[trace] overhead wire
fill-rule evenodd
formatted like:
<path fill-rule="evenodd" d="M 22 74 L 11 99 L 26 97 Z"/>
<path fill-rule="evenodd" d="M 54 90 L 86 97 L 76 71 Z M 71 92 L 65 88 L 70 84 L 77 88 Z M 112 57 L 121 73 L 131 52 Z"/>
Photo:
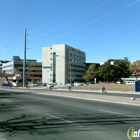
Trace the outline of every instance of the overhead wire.
<path fill-rule="evenodd" d="M 95 22 L 107 17 L 122 10 L 135 4 L 139 2 L 140 2 L 140 0 L 138 0 L 134 2 L 120 8 L 110 13 L 96 19 L 87 23 L 80 26 L 76 28 L 74 28 L 68 31 L 58 35 L 54 37 L 52 38 L 54 38 L 64 35 L 68 33 L 76 30 L 88 25 Z M 100 5 L 93 9 L 83 14 L 78 17 L 73 19 L 73 20 L 69 21 L 70 22 L 74 21 L 76 19 L 77 19 L 83 16 L 84 15 L 85 15 L 90 12 L 95 10 L 96 9 L 97 9 L 112 1 L 113 0 L 110 0 L 106 2 L 101 5 Z M 69 22 L 66 23 L 62 25 L 60 26 L 62 26 L 68 23 Z M 50 30 L 52 31 L 56 29 L 55 27 L 54 29 Z M 40 36 L 44 35 L 43 33 L 42 35 L 38 35 Z M 48 37 L 51 38 L 53 37 Z"/>
<path fill-rule="evenodd" d="M 91 12 L 96 10 L 96 9 L 100 8 L 105 5 L 112 1 L 113 0 L 110 0 L 98 6 L 93 9 L 88 11 L 89 12 L 86 12 L 83 14 L 65 23 L 55 28 L 50 31 L 49 32 L 51 32 L 67 24 L 71 23 L 71 22 L 76 20 L 82 17 Z M 47 34 L 45 33 L 49 33 L 47 32 L 42 34 L 41 35 Z"/>
<path fill-rule="evenodd" d="M 64 33 L 63 33 L 60 35 L 59 36 L 66 34 L 73 31 L 81 28 L 85 26 L 95 22 L 102 19 L 107 17 L 122 10 L 135 4 L 139 2 L 140 2 L 140 0 L 137 1 L 127 5 L 112 12 L 101 17 L 87 23 L 80 26 L 76 28 L 74 28 Z"/>
<path fill-rule="evenodd" d="M 85 0 L 85 1 L 81 3 L 75 7 L 70 10 L 66 12 L 60 16 L 54 19 L 46 24 L 42 25 L 42 26 L 35 30 L 34 31 L 38 30 L 50 24 L 59 19 L 73 11 L 83 5 L 89 1 L 91 0 Z"/>

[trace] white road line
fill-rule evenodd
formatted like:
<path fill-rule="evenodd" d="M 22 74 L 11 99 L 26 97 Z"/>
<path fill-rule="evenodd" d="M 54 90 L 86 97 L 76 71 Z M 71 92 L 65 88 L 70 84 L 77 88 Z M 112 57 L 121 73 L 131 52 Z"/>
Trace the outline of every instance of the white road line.
<path fill-rule="evenodd" d="M 82 97 L 77 97 L 66 95 L 68 96 L 62 95 L 53 94 L 43 93 L 37 93 L 35 94 L 40 94 L 52 96 L 57 96 L 71 98 L 79 99 L 86 100 L 97 101 L 111 103 L 122 104 L 126 105 L 139 106 L 140 106 L 140 104 L 127 103 L 115 101 L 110 101 L 98 99 L 94 99 Z"/>
<path fill-rule="evenodd" d="M 120 114 L 120 115 L 132 117 L 136 117 L 137 116 L 123 114 L 123 113 L 116 112 L 105 110 L 100 109 L 100 111 L 106 112 L 114 114 Z"/>
<path fill-rule="evenodd" d="M 6 100 L 4 101 L 11 102 L 11 101 L 7 99 L 3 99 Z"/>
<path fill-rule="evenodd" d="M 49 114 L 45 114 L 47 115 L 60 120 L 65 122 L 68 123 L 72 124 L 73 122 L 59 117 Z"/>
<path fill-rule="evenodd" d="M 54 118 L 58 119 L 67 123 L 72 124 L 79 127 L 83 128 L 85 126 L 82 126 L 71 121 L 58 117 L 50 114 L 46 114 L 46 115 L 51 117 Z"/>

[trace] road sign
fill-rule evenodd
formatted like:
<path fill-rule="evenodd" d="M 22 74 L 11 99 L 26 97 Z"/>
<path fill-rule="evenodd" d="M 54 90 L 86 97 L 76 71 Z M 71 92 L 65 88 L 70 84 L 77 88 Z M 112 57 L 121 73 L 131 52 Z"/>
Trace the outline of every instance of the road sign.
<path fill-rule="evenodd" d="M 135 92 L 140 92 L 140 82 L 138 81 L 136 81 L 135 84 Z"/>

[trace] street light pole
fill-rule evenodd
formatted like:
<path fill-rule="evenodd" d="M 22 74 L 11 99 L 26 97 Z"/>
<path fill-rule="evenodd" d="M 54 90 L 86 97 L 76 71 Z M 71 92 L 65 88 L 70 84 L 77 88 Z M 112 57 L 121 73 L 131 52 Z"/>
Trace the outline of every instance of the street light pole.
<path fill-rule="evenodd" d="M 23 68 L 23 87 L 25 87 L 26 75 L 26 28 L 25 30 L 25 34 L 24 47 L 24 55 Z"/>

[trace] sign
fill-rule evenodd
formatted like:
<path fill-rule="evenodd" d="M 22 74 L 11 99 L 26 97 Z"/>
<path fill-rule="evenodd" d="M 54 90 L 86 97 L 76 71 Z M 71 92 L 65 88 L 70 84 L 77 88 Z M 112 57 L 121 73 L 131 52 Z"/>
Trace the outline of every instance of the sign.
<path fill-rule="evenodd" d="M 135 92 L 140 92 L 140 81 L 136 81 L 135 84 Z"/>

